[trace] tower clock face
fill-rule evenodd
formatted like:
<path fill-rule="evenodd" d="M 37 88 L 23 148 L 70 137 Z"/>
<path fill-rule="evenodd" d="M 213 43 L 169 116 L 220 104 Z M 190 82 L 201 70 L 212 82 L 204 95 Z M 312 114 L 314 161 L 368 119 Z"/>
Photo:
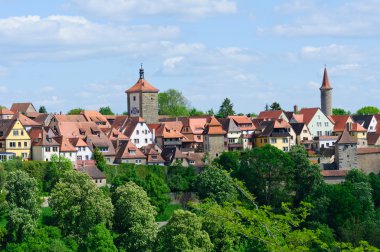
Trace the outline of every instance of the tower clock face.
<path fill-rule="evenodd" d="M 132 116 L 133 115 L 138 115 L 139 113 L 139 109 L 136 107 L 132 107 L 130 112 Z"/>

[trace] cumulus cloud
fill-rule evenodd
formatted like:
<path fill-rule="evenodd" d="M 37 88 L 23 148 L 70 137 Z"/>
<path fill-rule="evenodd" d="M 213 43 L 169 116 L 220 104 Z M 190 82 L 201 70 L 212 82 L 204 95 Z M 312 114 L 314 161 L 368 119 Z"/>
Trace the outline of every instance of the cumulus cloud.
<path fill-rule="evenodd" d="M 92 22 L 83 17 L 75 16 L 50 16 L 46 17 L 34 16 L 20 16 L 0 19 L 0 44 L 3 48 L 5 54 L 10 53 L 5 49 L 8 47 L 12 48 L 13 57 L 20 60 L 25 59 L 67 59 L 95 55 L 124 53 L 135 53 L 147 50 L 155 51 L 160 45 L 162 41 L 167 41 L 178 37 L 180 30 L 177 26 L 130 25 L 111 25 Z"/>
<path fill-rule="evenodd" d="M 358 64 L 339 64 L 341 65 L 336 65 L 330 68 L 329 69 L 329 73 L 333 75 L 342 75 L 348 73 L 352 73 L 352 71 L 356 71 L 356 70 L 360 69 L 360 65 Z"/>
<path fill-rule="evenodd" d="M 380 35 L 378 27 L 380 24 L 380 17 L 378 14 L 380 10 L 380 5 L 378 0 L 369 0 L 357 1 L 353 0 L 340 2 L 340 4 L 321 3 L 315 1 L 296 0 L 276 6 L 274 9 L 276 15 L 282 15 L 281 20 L 287 20 L 287 22 L 278 23 L 270 27 L 259 27 L 257 33 L 269 33 L 282 36 L 316 36 L 349 37 L 361 37 L 376 36 Z"/>
<path fill-rule="evenodd" d="M 357 61 L 362 60 L 365 56 L 355 48 L 351 46 L 343 45 L 331 44 L 326 46 L 306 46 L 302 48 L 300 52 L 300 56 L 302 59 L 313 60 L 318 60 L 339 61 L 337 62 L 346 61 Z"/>
<path fill-rule="evenodd" d="M 176 57 L 174 57 L 168 58 L 164 60 L 163 65 L 164 71 L 172 71 L 178 64 L 184 60 L 184 57 L 180 56 Z"/>
<path fill-rule="evenodd" d="M 94 14 L 111 18 L 121 18 L 123 19 L 141 15 L 176 15 L 193 18 L 202 17 L 215 14 L 228 14 L 237 12 L 237 7 L 235 2 L 231 0 L 178 0 L 174 1 L 162 0 L 157 0 L 153 1 L 147 0 L 73 0 L 68 3 L 69 8 L 75 8 Z"/>

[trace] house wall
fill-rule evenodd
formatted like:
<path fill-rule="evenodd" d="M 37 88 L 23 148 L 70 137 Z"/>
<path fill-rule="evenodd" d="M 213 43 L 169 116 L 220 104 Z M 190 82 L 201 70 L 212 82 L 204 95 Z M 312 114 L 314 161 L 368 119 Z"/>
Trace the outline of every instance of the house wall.
<path fill-rule="evenodd" d="M 357 155 L 358 161 L 358 168 L 365 172 L 367 174 L 372 172 L 376 174 L 379 174 L 380 172 L 380 153 L 367 153 L 365 154 L 361 153 Z"/>
<path fill-rule="evenodd" d="M 144 164 L 145 166 L 146 162 L 146 159 L 144 158 L 138 158 L 134 159 L 130 158 L 132 159 L 116 159 L 116 162 L 119 163 L 123 163 L 138 164 Z"/>
<path fill-rule="evenodd" d="M 53 147 L 51 145 L 50 148 L 50 152 L 46 152 L 46 147 L 40 146 L 33 146 L 32 149 L 32 158 L 33 160 L 46 161 L 51 161 L 51 157 L 54 155 L 60 156 L 59 155 L 59 148 L 57 145 L 57 151 L 53 151 Z"/>
<path fill-rule="evenodd" d="M 158 121 L 158 93 L 142 93 L 141 96 L 141 113 L 142 117 L 146 120 L 147 123 L 157 123 Z"/>
<path fill-rule="evenodd" d="M 377 122 L 376 118 L 373 116 L 370 123 L 368 128 L 367 131 L 368 132 L 376 132 Z"/>
<path fill-rule="evenodd" d="M 60 156 L 64 157 L 68 159 L 74 163 L 77 161 L 77 153 L 75 152 L 60 152 Z"/>
<path fill-rule="evenodd" d="M 77 160 L 80 156 L 81 158 L 81 160 L 90 160 L 92 157 L 92 153 L 90 149 L 91 148 L 84 146 L 86 147 L 80 147 L 80 151 L 78 146 L 77 148 L 76 146 L 77 152 Z"/>
<path fill-rule="evenodd" d="M 357 138 L 358 147 L 366 147 L 368 146 L 367 137 L 367 132 L 354 132 L 351 134 L 356 140 Z"/>
<path fill-rule="evenodd" d="M 358 168 L 357 150 L 357 146 L 354 144 L 337 144 L 335 147 L 335 162 L 337 165 L 339 170 L 340 169 L 351 169 Z"/>
<path fill-rule="evenodd" d="M 21 157 L 28 159 L 32 158 L 31 157 L 31 140 L 26 130 L 19 121 L 16 121 L 12 129 L 6 139 L 6 152 L 10 152 L 15 153 L 16 156 Z M 17 147 L 11 147 L 11 142 L 15 142 L 16 146 Z M 19 131 L 17 135 L 14 134 L 14 130 L 15 130 Z M 19 142 L 21 145 L 21 147 L 19 147 Z"/>
<path fill-rule="evenodd" d="M 104 178 L 102 179 L 95 179 L 91 180 L 96 184 L 97 187 L 101 187 L 106 186 L 106 179 Z"/>
<path fill-rule="evenodd" d="M 130 138 L 132 142 L 137 148 L 141 148 L 142 147 L 153 143 L 152 138 L 153 138 L 153 134 L 152 133 L 149 129 L 146 123 L 142 122 L 143 123 L 137 123 L 137 124 L 133 132 L 130 137 Z M 138 131 L 138 135 L 137 133 Z"/>
<path fill-rule="evenodd" d="M 140 99 L 141 101 L 140 93 L 129 93 L 128 96 L 128 107 L 129 115 L 132 117 L 136 117 L 141 116 L 141 110 L 140 103 L 141 105 Z"/>
<path fill-rule="evenodd" d="M 320 135 L 324 136 L 328 135 L 332 135 L 333 126 L 334 126 L 330 120 L 323 114 L 321 110 L 318 110 L 308 125 L 307 125 L 311 135 L 313 136 L 311 137 L 317 137 L 318 135 L 318 131 L 320 131 L 323 133 Z M 321 123 L 319 126 L 318 123 Z"/>
<path fill-rule="evenodd" d="M 210 157 L 211 160 L 217 157 L 224 151 L 225 151 L 224 140 L 224 135 L 206 135 L 204 136 L 205 146 L 205 151 L 209 153 Z"/>

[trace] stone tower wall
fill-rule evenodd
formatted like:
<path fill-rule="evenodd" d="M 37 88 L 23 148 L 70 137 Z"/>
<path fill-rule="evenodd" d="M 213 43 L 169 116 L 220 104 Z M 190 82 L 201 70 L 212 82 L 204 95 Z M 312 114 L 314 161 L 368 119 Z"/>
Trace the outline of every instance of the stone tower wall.
<path fill-rule="evenodd" d="M 146 123 L 157 123 L 158 121 L 158 93 L 141 93 L 140 106 L 140 115 L 145 119 Z"/>
<path fill-rule="evenodd" d="M 337 144 L 335 148 L 335 161 L 338 167 L 338 169 L 349 169 L 358 168 L 357 151 L 357 146 L 354 144 L 343 144 L 341 145 Z"/>
<path fill-rule="evenodd" d="M 327 116 L 333 115 L 332 114 L 332 89 L 322 89 L 321 92 L 321 109 L 323 113 Z"/>

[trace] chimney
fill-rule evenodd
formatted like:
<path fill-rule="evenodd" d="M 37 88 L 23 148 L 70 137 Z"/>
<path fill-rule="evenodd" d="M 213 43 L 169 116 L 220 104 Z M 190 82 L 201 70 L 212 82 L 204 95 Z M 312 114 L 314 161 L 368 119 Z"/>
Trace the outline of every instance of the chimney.
<path fill-rule="evenodd" d="M 294 114 L 297 114 L 298 112 L 298 106 L 296 105 L 294 105 L 294 111 L 293 109 Z"/>

